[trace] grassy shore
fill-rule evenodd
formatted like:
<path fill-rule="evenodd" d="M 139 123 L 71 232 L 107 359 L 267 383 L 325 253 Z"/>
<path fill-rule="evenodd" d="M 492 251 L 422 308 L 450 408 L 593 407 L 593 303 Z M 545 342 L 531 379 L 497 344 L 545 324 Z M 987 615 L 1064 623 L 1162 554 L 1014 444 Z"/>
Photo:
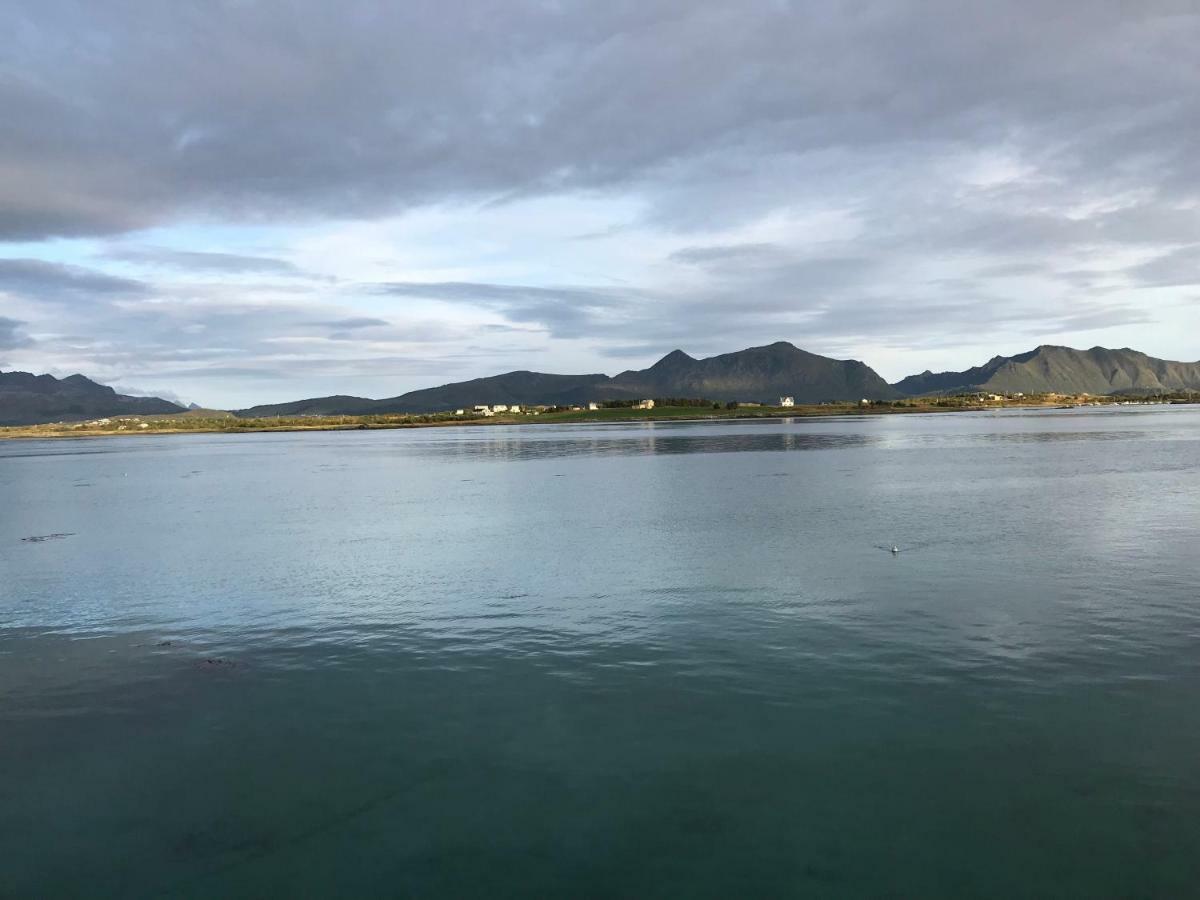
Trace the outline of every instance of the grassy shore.
<path fill-rule="evenodd" d="M 111 419 L 0 428 L 0 439 L 152 435 L 194 433 L 238 433 L 249 432 L 354 430 L 481 425 L 511 425 L 646 422 L 680 420 L 714 420 L 876 415 L 966 411 L 1012 408 L 1042 408 L 1063 406 L 1062 401 L 1008 401 L 981 403 L 960 398 L 873 403 L 868 406 L 848 403 L 779 407 L 740 407 L 733 409 L 689 406 L 685 407 L 663 406 L 648 410 L 625 408 L 618 409 L 547 411 L 540 414 L 500 414 L 490 417 L 444 413 L 399 415 L 327 416 L 240 418 L 218 411 L 197 411 L 172 415 L 115 417 Z"/>

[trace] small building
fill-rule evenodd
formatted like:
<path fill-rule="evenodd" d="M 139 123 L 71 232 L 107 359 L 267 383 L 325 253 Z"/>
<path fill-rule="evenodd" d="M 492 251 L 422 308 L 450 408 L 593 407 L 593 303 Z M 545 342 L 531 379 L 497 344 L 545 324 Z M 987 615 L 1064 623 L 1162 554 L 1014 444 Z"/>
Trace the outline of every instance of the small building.
<path fill-rule="evenodd" d="M 860 400 L 860 407 L 867 407 L 871 406 L 871 400 L 864 398 Z"/>
<path fill-rule="evenodd" d="M 779 398 L 779 407 L 795 407 L 795 401 L 793 396 L 784 396 Z"/>
<path fill-rule="evenodd" d="M 600 408 L 598 402 L 589 402 L 587 408 L 590 411 L 596 411 Z"/>
<path fill-rule="evenodd" d="M 494 415 L 492 409 L 486 405 L 476 405 L 472 408 L 474 413 L 487 417 Z"/>
<path fill-rule="evenodd" d="M 640 401 L 639 401 L 635 408 L 647 410 L 655 408 L 655 403 L 653 399 L 645 399 Z"/>
<path fill-rule="evenodd" d="M 515 413 L 521 413 L 521 406 L 514 404 L 509 407 L 509 411 Z"/>
<path fill-rule="evenodd" d="M 455 410 L 454 415 L 459 416 L 461 416 L 465 414 L 465 410 L 461 408 Z"/>
<path fill-rule="evenodd" d="M 510 408 L 506 405 L 502 404 L 492 405 L 491 411 L 494 413 L 507 412 Z"/>

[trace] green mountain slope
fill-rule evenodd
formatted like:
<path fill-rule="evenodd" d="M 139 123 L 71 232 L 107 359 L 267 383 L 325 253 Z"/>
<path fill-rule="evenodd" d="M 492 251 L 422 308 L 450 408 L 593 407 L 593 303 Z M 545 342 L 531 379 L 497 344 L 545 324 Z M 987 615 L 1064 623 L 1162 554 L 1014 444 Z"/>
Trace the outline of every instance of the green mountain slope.
<path fill-rule="evenodd" d="M 1097 347 L 1082 351 L 1066 347 L 1043 345 L 1029 352 L 1010 357 L 995 357 L 986 364 L 962 372 L 924 373 L 907 377 L 893 386 L 901 393 L 912 396 L 980 390 L 1001 393 L 1086 393 L 1096 395 L 1124 393 L 1151 393 L 1200 389 L 1200 364 L 1161 360 L 1127 348 L 1115 350 Z"/>

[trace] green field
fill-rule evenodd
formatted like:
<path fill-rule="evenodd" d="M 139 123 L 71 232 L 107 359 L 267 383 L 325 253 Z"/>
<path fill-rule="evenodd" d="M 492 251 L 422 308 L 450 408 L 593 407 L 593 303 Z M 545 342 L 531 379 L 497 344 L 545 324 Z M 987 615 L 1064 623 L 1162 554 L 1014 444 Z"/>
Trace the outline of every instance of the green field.
<path fill-rule="evenodd" d="M 857 404 L 827 404 L 785 408 L 763 407 L 715 408 L 702 406 L 662 406 L 649 410 L 626 408 L 550 411 L 540 413 L 500 414 L 490 417 L 471 414 L 460 416 L 449 413 L 342 416 L 314 416 L 239 418 L 224 412 L 208 410 L 169 415 L 113 417 L 106 422 L 72 422 L 0 428 L 0 438 L 79 437 L 140 434 L 217 433 L 280 431 L 373 429 L 475 425 L 526 425 L 564 423 L 609 423 L 690 419 L 703 420 L 873 414 L 928 411 L 967 408 L 961 405 L 936 405 L 912 400 L 863 407 Z"/>

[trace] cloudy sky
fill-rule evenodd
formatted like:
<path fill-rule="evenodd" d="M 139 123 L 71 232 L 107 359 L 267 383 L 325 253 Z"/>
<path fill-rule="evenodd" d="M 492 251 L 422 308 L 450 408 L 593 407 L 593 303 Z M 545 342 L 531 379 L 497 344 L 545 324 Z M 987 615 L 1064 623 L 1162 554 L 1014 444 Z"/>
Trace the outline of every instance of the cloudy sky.
<path fill-rule="evenodd" d="M 676 346 L 700 356 L 784 339 L 817 353 L 863 359 L 891 380 L 925 369 L 961 368 L 1041 344 L 1130 346 L 1176 360 L 1200 356 L 1200 2 L 1070 0 L 772 2 L 680 0 L 363 2 L 220 0 L 5 0 L 0 78 L 0 368 L 85 374 L 118 386 L 226 407 L 336 393 L 376 396 L 518 368 L 570 373 L 643 367 Z"/>

